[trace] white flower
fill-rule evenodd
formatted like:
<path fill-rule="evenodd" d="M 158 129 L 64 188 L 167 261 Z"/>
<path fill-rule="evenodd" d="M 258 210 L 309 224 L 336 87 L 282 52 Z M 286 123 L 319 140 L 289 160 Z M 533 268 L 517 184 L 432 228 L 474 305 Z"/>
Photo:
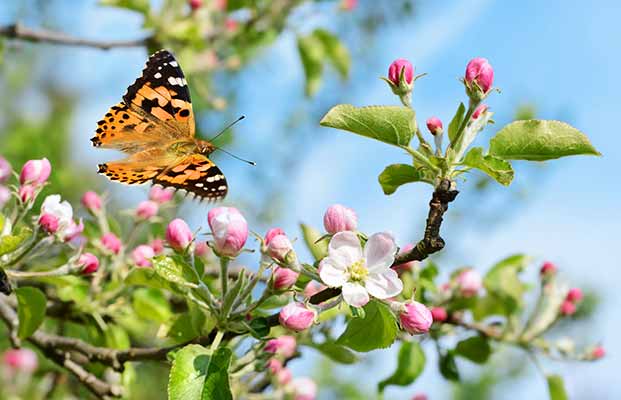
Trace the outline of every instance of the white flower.
<path fill-rule="evenodd" d="M 394 239 L 391 234 L 385 232 L 373 234 L 368 240 L 363 251 L 356 233 L 349 231 L 343 231 L 334 235 L 329 243 L 328 256 L 321 261 L 320 268 L 320 276 L 324 283 L 331 287 L 341 287 L 345 302 L 356 307 L 361 307 L 368 303 L 370 295 L 379 299 L 386 299 L 397 295 L 403 290 L 403 284 L 394 270 L 390 268 L 393 263 L 397 249 Z"/>
<path fill-rule="evenodd" d="M 46 197 L 41 207 L 41 215 L 50 214 L 58 219 L 58 231 L 61 235 L 66 229 L 70 227 L 73 222 L 73 210 L 71 204 L 65 200 L 61 202 L 61 196 L 57 194 L 53 195 L 50 195 Z"/>

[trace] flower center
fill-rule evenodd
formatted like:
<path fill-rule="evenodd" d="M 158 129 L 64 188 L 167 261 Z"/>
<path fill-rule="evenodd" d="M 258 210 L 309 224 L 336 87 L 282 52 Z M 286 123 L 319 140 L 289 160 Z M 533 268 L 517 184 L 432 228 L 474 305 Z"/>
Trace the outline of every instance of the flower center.
<path fill-rule="evenodd" d="M 348 269 L 349 274 L 352 281 L 364 281 L 368 275 L 368 270 L 365 265 L 365 259 L 360 259 L 354 263 L 349 266 Z"/>

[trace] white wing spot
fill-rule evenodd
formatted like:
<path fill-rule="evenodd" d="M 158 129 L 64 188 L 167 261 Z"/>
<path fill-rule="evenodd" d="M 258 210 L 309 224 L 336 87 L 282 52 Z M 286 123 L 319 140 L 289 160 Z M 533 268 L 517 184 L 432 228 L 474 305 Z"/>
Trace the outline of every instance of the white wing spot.
<path fill-rule="evenodd" d="M 203 183 L 196 183 L 195 186 L 201 188 L 203 187 Z"/>
<path fill-rule="evenodd" d="M 224 185 L 222 185 L 218 187 L 218 190 L 222 190 L 221 191 L 226 189 L 226 186 Z"/>
<path fill-rule="evenodd" d="M 178 63 L 176 61 L 172 61 L 171 60 L 170 65 L 174 67 L 178 67 Z"/>
<path fill-rule="evenodd" d="M 158 79 L 162 77 L 162 74 L 158 72 L 159 73 L 154 74 L 154 76 L 157 80 Z"/>

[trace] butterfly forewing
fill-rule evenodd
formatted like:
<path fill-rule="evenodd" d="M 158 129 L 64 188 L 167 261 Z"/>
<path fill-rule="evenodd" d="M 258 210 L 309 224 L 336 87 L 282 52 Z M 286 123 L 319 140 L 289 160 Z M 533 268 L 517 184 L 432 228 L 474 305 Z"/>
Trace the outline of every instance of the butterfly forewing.
<path fill-rule="evenodd" d="M 206 157 L 200 154 L 193 154 L 181 160 L 175 165 L 168 168 L 153 179 L 153 184 L 159 184 L 165 187 L 173 187 L 184 190 L 199 197 L 214 201 L 222 199 L 227 195 L 228 187 L 225 177 L 218 167 L 210 160 Z"/>

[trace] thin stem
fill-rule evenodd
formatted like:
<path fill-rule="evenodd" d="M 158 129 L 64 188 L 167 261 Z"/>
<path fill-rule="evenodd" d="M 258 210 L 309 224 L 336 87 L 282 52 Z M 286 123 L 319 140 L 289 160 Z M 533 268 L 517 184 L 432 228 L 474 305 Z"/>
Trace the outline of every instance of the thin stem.
<path fill-rule="evenodd" d="M 53 270 L 43 271 L 25 271 L 5 270 L 6 274 L 10 277 L 14 279 L 25 279 L 46 277 L 50 277 L 66 275 L 71 272 L 71 264 L 65 264 Z"/>
<path fill-rule="evenodd" d="M 212 352 L 213 353 L 219 346 L 221 342 L 224 335 L 224 331 L 220 330 L 218 330 L 214 339 L 210 347 L 210 349 Z"/>
<path fill-rule="evenodd" d="M 220 260 L 220 267 L 221 289 L 221 296 L 222 300 L 226 296 L 228 283 L 228 275 L 227 271 L 230 260 L 228 257 L 221 257 Z"/>
<path fill-rule="evenodd" d="M 435 166 L 429 161 L 427 157 L 426 157 L 418 151 L 408 146 L 400 146 L 404 149 L 415 159 L 420 162 L 424 164 L 433 171 L 437 173 L 439 170 L 439 168 Z"/>

